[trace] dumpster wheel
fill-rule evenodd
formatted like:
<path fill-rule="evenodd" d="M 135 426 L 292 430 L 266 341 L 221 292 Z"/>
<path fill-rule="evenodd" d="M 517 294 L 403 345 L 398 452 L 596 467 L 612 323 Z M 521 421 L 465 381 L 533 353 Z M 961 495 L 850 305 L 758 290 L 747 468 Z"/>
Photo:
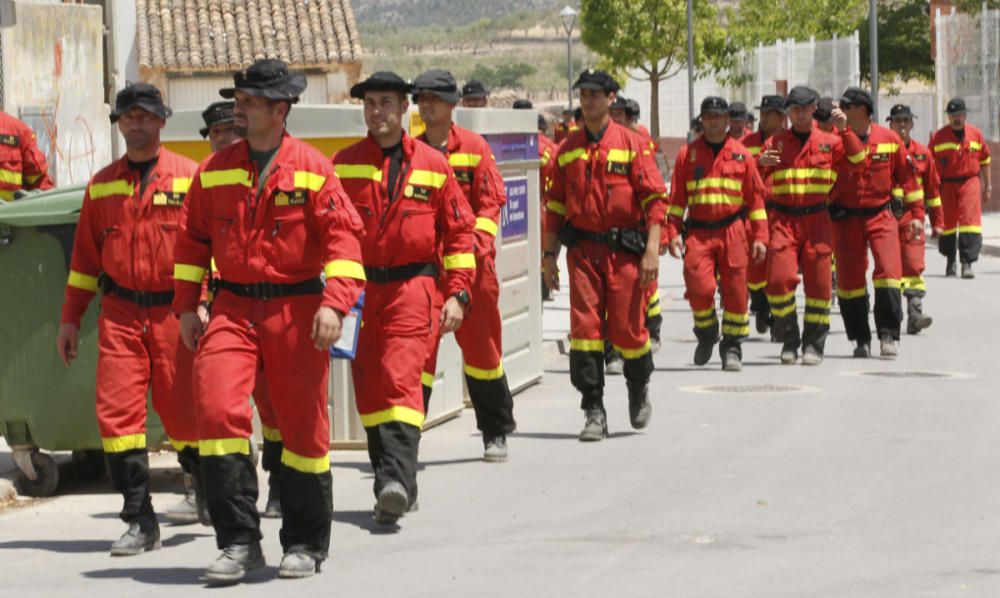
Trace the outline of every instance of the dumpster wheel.
<path fill-rule="evenodd" d="M 74 470 L 81 478 L 90 479 L 96 479 L 102 477 L 106 471 L 106 464 L 103 450 L 78 450 L 72 452 L 72 462 Z"/>
<path fill-rule="evenodd" d="M 24 494 L 34 497 L 44 497 L 53 495 L 58 488 L 59 480 L 58 466 L 52 456 L 36 451 L 30 454 L 30 462 L 34 469 L 35 479 L 30 479 L 27 473 L 22 471 L 19 477 L 19 484 Z"/>

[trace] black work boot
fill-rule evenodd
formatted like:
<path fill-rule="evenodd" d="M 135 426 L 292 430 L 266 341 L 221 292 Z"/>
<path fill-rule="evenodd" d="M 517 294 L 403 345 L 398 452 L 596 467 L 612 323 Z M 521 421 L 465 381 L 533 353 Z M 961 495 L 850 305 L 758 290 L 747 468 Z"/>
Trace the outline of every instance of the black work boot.
<path fill-rule="evenodd" d="M 780 356 L 780 363 L 787 365 L 794 365 L 798 358 L 798 342 L 790 342 L 786 341 L 782 348 Z"/>
<path fill-rule="evenodd" d="M 961 278 L 966 279 L 975 279 L 975 274 L 972 267 L 972 264 L 967 262 L 961 262 Z"/>
<path fill-rule="evenodd" d="M 161 548 L 160 531 L 155 515 L 141 515 L 129 522 L 128 530 L 117 540 L 113 543 L 110 552 L 111 556 L 133 556 L 148 551 L 156 550 Z"/>
<path fill-rule="evenodd" d="M 242 580 L 247 572 L 264 567 L 266 563 L 259 542 L 255 541 L 249 544 L 232 544 L 225 547 L 213 563 L 205 570 L 204 577 L 211 582 L 222 584 L 236 583 Z"/>
<path fill-rule="evenodd" d="M 627 382 L 629 405 L 629 409 L 630 423 L 634 429 L 642 429 L 646 427 L 651 417 L 652 408 L 648 396 L 648 383 L 637 383 Z"/>
<path fill-rule="evenodd" d="M 760 334 L 766 333 L 771 328 L 772 324 L 771 314 L 767 311 L 762 311 L 755 312 L 755 325 L 756 331 Z"/>
<path fill-rule="evenodd" d="M 918 296 L 907 296 L 907 310 L 908 314 L 907 321 L 907 334 L 914 335 L 931 326 L 933 319 L 929 316 L 922 313 L 922 298 Z"/>
<path fill-rule="evenodd" d="M 484 461 L 492 463 L 502 463 L 508 460 L 507 440 L 505 433 L 500 433 L 496 435 L 483 433 L 484 453 Z"/>
<path fill-rule="evenodd" d="M 376 504 L 374 508 L 374 521 L 380 525 L 393 525 L 406 513 L 409 507 L 409 496 L 403 484 L 397 481 L 391 480 L 379 491 Z"/>
<path fill-rule="evenodd" d="M 281 499 L 281 482 L 280 475 L 272 471 L 269 476 L 268 487 L 268 496 L 264 510 L 261 516 L 267 518 L 273 518 L 277 519 L 282 517 Z"/>
<path fill-rule="evenodd" d="M 585 425 L 579 436 L 579 440 L 585 442 L 596 442 L 608 437 L 608 430 L 606 418 L 606 412 L 603 405 L 593 405 L 585 410 Z"/>
<path fill-rule="evenodd" d="M 955 258 L 952 257 L 947 260 L 945 276 L 948 277 L 954 277 L 957 275 L 957 271 L 956 262 Z"/>
<path fill-rule="evenodd" d="M 694 364 L 700 366 L 705 365 L 711 358 L 716 341 L 707 339 L 699 338 L 694 354 L 693 359 Z"/>

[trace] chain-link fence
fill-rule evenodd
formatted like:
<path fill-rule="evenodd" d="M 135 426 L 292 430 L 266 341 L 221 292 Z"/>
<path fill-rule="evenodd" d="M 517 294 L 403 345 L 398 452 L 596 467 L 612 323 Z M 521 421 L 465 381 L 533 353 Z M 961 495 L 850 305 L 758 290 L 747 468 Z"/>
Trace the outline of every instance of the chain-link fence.
<path fill-rule="evenodd" d="M 1000 141 L 1000 10 L 987 10 L 984 3 L 983 9 L 977 14 L 954 13 L 945 15 L 938 12 L 935 19 L 936 40 L 936 88 L 938 104 L 942 108 L 952 97 L 963 97 L 967 102 L 968 122 L 981 129 L 987 138 L 993 141 Z"/>

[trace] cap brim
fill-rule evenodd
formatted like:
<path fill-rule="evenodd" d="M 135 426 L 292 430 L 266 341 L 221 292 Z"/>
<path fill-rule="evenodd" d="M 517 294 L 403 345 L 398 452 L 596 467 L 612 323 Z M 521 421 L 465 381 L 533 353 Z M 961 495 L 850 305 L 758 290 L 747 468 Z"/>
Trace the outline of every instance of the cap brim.
<path fill-rule="evenodd" d="M 612 90 L 607 90 L 601 85 L 597 83 L 585 82 L 583 83 L 578 83 L 573 86 L 573 89 L 586 89 L 591 90 L 610 91 Z"/>
<path fill-rule="evenodd" d="M 485 99 L 489 97 L 489 92 L 474 92 L 461 95 L 462 99 Z"/>
<path fill-rule="evenodd" d="M 363 100 L 366 93 L 378 91 L 383 92 L 393 92 L 400 93 L 405 95 L 410 93 L 412 86 L 405 84 L 401 85 L 383 84 L 368 84 L 366 81 L 353 86 L 350 91 L 350 96 L 355 99 Z"/>
<path fill-rule="evenodd" d="M 700 110 L 700 114 L 708 114 L 710 113 L 715 114 L 719 114 L 728 115 L 728 108 L 708 108 Z"/>
<path fill-rule="evenodd" d="M 950 110 L 946 110 L 947 115 L 948 114 L 960 114 L 967 113 L 967 109 L 965 108 L 960 108 L 962 109 Z"/>
<path fill-rule="evenodd" d="M 412 92 L 413 101 L 417 102 L 420 94 L 425 93 L 431 93 L 447 103 L 454 105 L 458 103 L 460 99 L 460 96 L 458 92 L 452 92 L 430 89 L 414 89 Z"/>
<path fill-rule="evenodd" d="M 124 114 L 136 107 L 140 108 L 164 120 L 168 119 L 172 114 L 172 109 L 164 105 L 141 101 L 137 101 L 123 107 L 119 110 L 115 110 L 110 113 L 109 117 L 112 124 L 116 123 L 120 118 Z"/>
<path fill-rule="evenodd" d="M 209 127 L 204 127 L 199 130 L 199 132 L 202 138 L 207 138 L 209 131 Z"/>
<path fill-rule="evenodd" d="M 297 103 L 301 94 L 307 88 L 307 81 L 304 75 L 300 73 L 293 73 L 268 87 L 237 85 L 231 88 L 224 88 L 219 90 L 219 95 L 226 99 L 233 99 L 237 90 L 242 91 L 252 96 L 263 97 L 274 100 L 283 100 Z"/>

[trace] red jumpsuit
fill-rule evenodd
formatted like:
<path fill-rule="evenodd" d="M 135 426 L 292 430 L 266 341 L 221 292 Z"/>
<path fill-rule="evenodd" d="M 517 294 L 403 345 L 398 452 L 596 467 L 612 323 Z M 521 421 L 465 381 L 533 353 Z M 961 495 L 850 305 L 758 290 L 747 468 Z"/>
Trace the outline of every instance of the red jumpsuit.
<path fill-rule="evenodd" d="M 283 523 L 280 535 L 284 550 L 303 544 L 322 561 L 329 547 L 332 486 L 329 467 L 328 352 L 315 349 L 310 333 L 314 316 L 321 305 L 346 314 L 355 303 L 365 283 L 359 241 L 361 222 L 324 155 L 285 133 L 263 181 L 243 140 L 214 153 L 198 170 L 188 198 L 175 253 L 176 313 L 193 312 L 198 304 L 201 282 L 213 258 L 221 277 L 208 328 L 200 342 L 194 369 L 195 394 L 198 402 L 199 444 L 208 503 L 219 547 L 248 543 L 261 538 L 256 507 L 257 485 L 248 442 L 252 429 L 249 401 L 262 363 L 269 395 L 283 442 L 281 489 Z M 318 276 L 325 272 L 326 284 Z"/>
<path fill-rule="evenodd" d="M 572 384 L 582 393 L 582 408 L 603 407 L 603 339 L 608 339 L 625 360 L 624 375 L 630 385 L 646 386 L 653 368 L 648 332 L 644 326 L 647 290 L 638 288 L 641 256 L 622 248 L 612 237 L 620 232 L 646 239 L 646 226 L 663 223 L 665 207 L 665 186 L 646 143 L 637 133 L 610 121 L 598 140 L 591 140 L 585 127 L 570 135 L 559 148 L 552 187 L 548 190 L 544 225 L 546 233 L 559 233 L 566 224 L 566 232 L 575 231 L 576 244 L 568 247 L 567 259 L 570 287 L 571 325 L 570 368 Z"/>
<path fill-rule="evenodd" d="M 824 132 L 815 125 L 804 144 L 792 130 L 783 130 L 764 143 L 764 151 L 775 149 L 780 152 L 780 164 L 762 169 L 771 199 L 769 214 L 770 232 L 767 284 L 767 296 L 774 319 L 774 332 L 786 349 L 796 350 L 800 345 L 813 348 L 821 356 L 829 330 L 832 299 L 831 257 L 833 245 L 833 229 L 828 210 L 829 197 L 837 179 L 837 167 L 845 168 L 845 147 L 839 135 Z M 799 270 L 803 274 L 806 305 L 801 337 L 798 326 L 795 291 L 799 283 Z M 856 154 L 864 149 L 859 143 L 850 149 Z"/>
<path fill-rule="evenodd" d="M 770 258 L 770 253 L 762 263 L 750 261 L 747 266 L 747 279 L 750 298 L 750 311 L 756 314 L 765 314 L 767 321 L 772 320 L 769 303 L 766 296 L 767 276 L 768 266 Z M 756 164 L 768 138 L 760 131 L 755 131 L 744 136 L 739 142 L 745 146 Z M 767 198 L 765 198 L 765 209 L 770 218 L 770 210 L 767 205 Z M 758 164 L 758 172 L 762 174 L 761 170 Z"/>
<path fill-rule="evenodd" d="M 455 331 L 455 338 L 463 354 L 466 385 L 477 419 L 477 427 L 488 438 L 512 432 L 516 428 L 513 416 L 513 401 L 502 365 L 502 323 L 498 305 L 500 288 L 495 265 L 495 239 L 499 230 L 500 212 L 507 199 L 503 179 L 498 171 L 495 158 L 489 145 L 482 136 L 453 124 L 449 132 L 447 144 L 443 149 L 457 180 L 475 215 L 474 237 L 475 241 L 476 271 L 470 293 L 471 301 L 461 327 Z M 429 351 L 422 378 L 432 384 L 424 384 L 425 399 L 429 402 L 441 336 L 435 328 L 429 338 Z M 440 287 L 435 303 L 436 313 L 446 298 Z M 422 135 L 419 140 L 426 143 L 426 136 Z"/>
<path fill-rule="evenodd" d="M 14 200 L 14 192 L 20 189 L 48 189 L 54 186 L 52 179 L 48 175 L 45 155 L 38 149 L 35 132 L 19 119 L 0 111 L 0 200 L 9 201 Z"/>
<path fill-rule="evenodd" d="M 363 259 L 368 279 L 357 358 L 352 365 L 358 411 L 367 434 L 369 455 L 375 472 L 375 496 L 392 480 L 403 484 L 411 501 L 416 499 L 417 450 L 425 415 L 421 376 L 428 352 L 428 338 L 440 317 L 435 307 L 440 267 L 445 271 L 440 290 L 445 297 L 472 289 L 476 274 L 476 248 L 475 217 L 444 154 L 404 134 L 399 174 L 393 189 L 388 189 L 391 161 L 371 136 L 337 153 L 333 159 L 334 167 L 364 223 Z M 469 308 L 478 309 L 474 295 Z"/>
<path fill-rule="evenodd" d="M 764 188 L 753 158 L 741 143 L 727 136 L 721 151 L 716 155 L 702 137 L 682 148 L 677 156 L 673 173 L 667 225 L 668 242 L 681 234 L 685 210 L 688 214 L 685 243 L 684 270 L 687 298 L 693 312 L 695 325 L 694 331 L 700 343 L 714 343 L 719 333 L 719 321 L 715 310 L 716 272 L 720 275 L 723 308 L 721 353 L 733 349 L 741 356 L 740 347 L 741 339 L 749 335 L 746 275 L 751 244 L 758 241 L 766 244 L 768 239 L 767 218 L 764 206 Z M 744 220 L 749 218 L 749 228 Z"/>
<path fill-rule="evenodd" d="M 161 148 L 155 166 L 147 173 L 145 188 L 141 189 L 139 170 L 132 170 L 124 157 L 98 172 L 87 187 L 80 212 L 61 320 L 77 326 L 99 287 L 105 289 L 98 321 L 98 361 L 96 383 L 97 418 L 114 487 L 124 494 L 125 503 L 121 515 L 125 521 L 152 513 L 148 487 L 148 464 L 145 430 L 148 393 L 185 470 L 197 469 L 197 431 L 191 380 L 192 353 L 180 342 L 178 323 L 171 310 L 174 245 L 183 202 L 196 167 L 194 162 Z"/>
<path fill-rule="evenodd" d="M 898 341 L 902 316 L 900 282 L 902 273 L 898 222 L 891 209 L 892 189 L 897 186 L 902 188 L 908 203 L 906 207 L 918 221 L 923 221 L 923 191 L 918 187 L 914 173 L 907 160 L 905 147 L 897 134 L 873 122 L 868 138 L 861 151 L 853 152 L 860 140 L 848 126 L 841 134 L 847 158 L 837 169 L 838 176 L 832 200 L 831 216 L 834 221 L 834 242 L 838 265 L 838 297 L 848 339 L 857 343 L 870 344 L 871 332 L 868 319 L 869 305 L 866 281 L 869 246 L 875 262 L 873 277 L 875 322 L 879 337 L 889 336 Z"/>
<path fill-rule="evenodd" d="M 930 141 L 930 148 L 936 163 L 941 182 L 941 195 L 943 214 L 943 231 L 939 240 L 939 252 L 953 264 L 957 252 L 962 263 L 977 262 L 982 243 L 981 210 L 981 182 L 979 176 L 981 169 L 990 165 L 991 157 L 987 143 L 981 131 L 972 125 L 966 124 L 961 140 L 949 125 L 935 132 Z"/>
<path fill-rule="evenodd" d="M 916 236 L 909 236 L 909 224 L 913 219 L 913 213 L 908 211 L 899 221 L 899 228 L 902 270 L 901 287 L 903 293 L 907 298 L 916 297 L 923 297 L 926 291 L 926 285 L 922 275 L 925 268 L 925 250 L 926 240 L 923 230 Z M 943 229 L 942 204 L 940 194 L 940 181 L 933 156 L 928 148 L 912 139 L 906 147 L 908 154 L 908 160 L 915 172 L 918 186 L 923 190 L 923 200 L 925 208 L 929 215 L 932 227 L 936 229 Z M 920 201 L 911 195 L 908 202 L 903 188 L 897 187 L 893 190 L 894 196 L 902 198 L 905 204 Z"/>

